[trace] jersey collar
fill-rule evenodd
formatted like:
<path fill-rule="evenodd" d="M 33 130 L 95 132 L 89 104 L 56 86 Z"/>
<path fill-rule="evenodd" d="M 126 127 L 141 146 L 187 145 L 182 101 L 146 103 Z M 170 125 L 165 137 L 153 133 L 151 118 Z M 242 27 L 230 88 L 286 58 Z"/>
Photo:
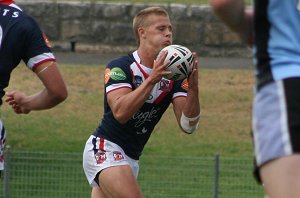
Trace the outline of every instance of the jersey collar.
<path fill-rule="evenodd" d="M 145 78 L 148 78 L 149 75 L 152 71 L 152 69 L 145 66 L 141 64 L 141 61 L 139 56 L 137 52 L 137 51 L 138 50 L 134 51 L 132 55 L 133 55 L 134 59 L 135 62 L 138 67 L 143 74 Z"/>

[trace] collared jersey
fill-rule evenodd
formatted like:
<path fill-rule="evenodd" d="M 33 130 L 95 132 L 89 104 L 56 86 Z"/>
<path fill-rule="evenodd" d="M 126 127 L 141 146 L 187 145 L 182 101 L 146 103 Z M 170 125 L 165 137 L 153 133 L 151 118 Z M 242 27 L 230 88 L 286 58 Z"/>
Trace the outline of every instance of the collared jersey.
<path fill-rule="evenodd" d="M 134 90 L 138 88 L 147 78 L 152 71 L 153 70 L 140 64 L 140 59 L 136 51 L 134 53 L 119 58 L 109 63 L 105 70 L 105 87 L 104 110 L 103 118 L 99 126 L 94 134 L 95 136 L 107 139 L 119 145 L 125 152 L 128 156 L 134 159 L 139 159 L 145 144 L 146 144 L 154 128 L 174 98 L 179 97 L 187 97 L 187 80 L 173 81 L 162 78 L 160 82 L 156 83 L 148 98 L 143 105 L 132 117 L 126 124 L 120 124 L 114 117 L 106 97 L 108 93 L 118 89 L 127 88 Z"/>
<path fill-rule="evenodd" d="M 255 32 L 254 62 L 256 66 L 256 74 L 258 87 L 260 87 L 271 81 L 284 79 L 292 77 L 300 77 L 300 0 L 255 0 L 254 32 Z"/>
<path fill-rule="evenodd" d="M 29 69 L 34 70 L 35 67 L 44 62 L 52 60 L 55 61 L 55 58 L 50 49 L 47 45 L 45 41 L 45 36 L 41 31 L 38 25 L 33 18 L 24 13 L 19 7 L 14 4 L 8 5 L 0 4 L 0 106 L 2 103 L 2 98 L 5 93 L 4 89 L 7 87 L 10 79 L 10 75 L 13 69 L 23 60 Z"/>

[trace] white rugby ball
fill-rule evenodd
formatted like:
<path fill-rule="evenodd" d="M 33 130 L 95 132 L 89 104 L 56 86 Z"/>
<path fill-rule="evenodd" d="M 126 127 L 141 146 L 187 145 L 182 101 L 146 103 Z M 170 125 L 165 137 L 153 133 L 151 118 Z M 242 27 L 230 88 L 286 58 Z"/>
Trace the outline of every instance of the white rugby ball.
<path fill-rule="evenodd" d="M 161 50 L 158 55 L 158 59 L 161 56 L 164 51 L 168 51 L 168 52 L 167 56 L 164 62 L 170 62 L 166 69 L 167 70 L 172 72 L 172 73 L 165 76 L 163 76 L 167 79 L 172 80 L 181 80 L 185 78 L 191 73 L 193 66 L 193 62 L 194 58 L 192 53 L 187 47 L 179 45 L 169 45 Z"/>

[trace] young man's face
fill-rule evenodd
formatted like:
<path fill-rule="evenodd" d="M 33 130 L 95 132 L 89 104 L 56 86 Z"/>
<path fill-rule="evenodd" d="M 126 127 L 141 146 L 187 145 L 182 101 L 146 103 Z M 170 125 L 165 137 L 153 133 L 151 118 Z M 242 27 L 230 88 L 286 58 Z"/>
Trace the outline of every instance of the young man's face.
<path fill-rule="evenodd" d="M 141 36 L 141 40 L 144 40 L 140 43 L 143 45 L 148 45 L 153 48 L 157 50 L 158 52 L 165 47 L 172 44 L 172 26 L 170 21 L 168 17 L 159 15 L 152 15 L 147 19 L 150 21 L 149 26 L 144 28 L 144 32 Z"/>

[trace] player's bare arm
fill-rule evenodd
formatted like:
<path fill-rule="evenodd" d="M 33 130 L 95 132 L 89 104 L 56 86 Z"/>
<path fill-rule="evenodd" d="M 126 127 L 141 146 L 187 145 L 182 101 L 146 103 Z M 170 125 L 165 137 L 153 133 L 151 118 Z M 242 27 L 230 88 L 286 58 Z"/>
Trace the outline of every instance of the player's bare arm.
<path fill-rule="evenodd" d="M 198 57 L 196 52 L 193 52 L 194 59 L 192 72 L 191 73 L 188 77 L 188 97 L 194 98 L 193 94 L 194 96 L 198 98 L 199 87 L 198 86 L 198 77 L 199 79 L 198 72 Z"/>
<path fill-rule="evenodd" d="M 199 89 L 198 86 L 198 58 L 196 53 L 193 53 L 194 57 L 193 69 L 191 74 L 189 75 L 188 80 L 188 88 L 187 97 L 181 97 L 175 98 L 173 102 L 174 112 L 176 116 L 177 121 L 180 127 L 184 132 L 188 133 L 192 133 L 197 127 L 199 121 L 200 115 Z M 185 125 L 188 124 L 188 126 Z"/>
<path fill-rule="evenodd" d="M 245 9 L 245 4 L 243 0 L 210 0 L 210 3 L 215 13 L 232 31 L 236 32 L 241 39 L 242 41 L 251 46 L 252 46 L 253 41 L 252 30 L 252 22 L 253 12 L 252 8 L 250 9 Z"/>
<path fill-rule="evenodd" d="M 38 110 L 49 109 L 55 106 L 63 101 L 67 98 L 67 89 L 65 84 L 55 62 L 51 61 L 42 64 L 37 67 L 34 71 L 43 83 L 45 88 L 41 91 L 33 95 L 27 96 L 23 92 L 17 91 L 11 91 L 6 93 L 6 98 L 7 96 L 6 102 L 11 105 L 15 112 L 19 114 L 26 114 L 33 110 Z"/>
<path fill-rule="evenodd" d="M 164 63 L 164 60 L 167 54 L 165 53 L 164 55 L 155 61 L 151 75 L 136 89 L 133 91 L 128 88 L 124 88 L 113 91 L 107 94 L 108 103 L 113 113 L 116 120 L 123 124 L 127 122 L 142 106 L 148 98 L 155 84 L 161 80 L 162 76 L 169 72 L 164 70 L 168 63 Z"/>
<path fill-rule="evenodd" d="M 199 115 L 200 111 L 199 95 L 198 80 L 198 58 L 196 53 L 195 52 L 193 53 L 194 59 L 193 68 L 192 72 L 188 77 L 188 86 L 187 97 L 185 98 L 185 102 L 181 109 L 180 110 L 180 116 L 182 112 L 185 116 L 190 117 L 195 117 Z"/>

